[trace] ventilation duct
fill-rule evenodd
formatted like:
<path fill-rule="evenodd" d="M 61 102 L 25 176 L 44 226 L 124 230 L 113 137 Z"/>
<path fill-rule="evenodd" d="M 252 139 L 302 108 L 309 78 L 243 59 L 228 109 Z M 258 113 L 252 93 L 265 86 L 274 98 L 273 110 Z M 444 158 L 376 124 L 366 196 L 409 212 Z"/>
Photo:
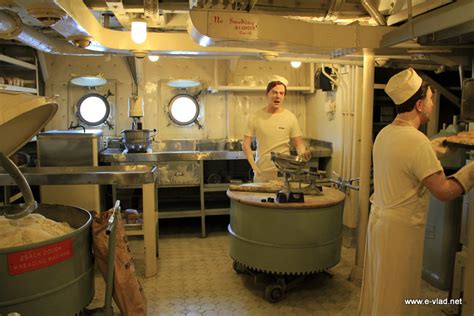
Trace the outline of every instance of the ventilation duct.
<path fill-rule="evenodd" d="M 30 27 L 23 24 L 19 16 L 12 11 L 2 10 L 0 13 L 0 38 L 17 40 L 28 46 L 30 46 L 40 51 L 53 54 L 68 55 L 86 56 L 103 55 L 100 53 L 96 53 L 86 50 L 76 48 L 67 43 L 60 40 L 51 38 Z"/>
<path fill-rule="evenodd" d="M 309 54 L 320 53 L 334 55 L 344 51 L 349 52 L 355 49 L 369 48 L 374 49 L 379 48 L 382 36 L 390 31 L 390 27 L 374 26 L 322 24 L 310 23 L 278 16 L 221 11 L 209 11 L 192 9 L 190 13 L 190 26 L 188 30 L 194 40 L 202 45 L 225 47 L 241 47 L 292 53 Z"/>

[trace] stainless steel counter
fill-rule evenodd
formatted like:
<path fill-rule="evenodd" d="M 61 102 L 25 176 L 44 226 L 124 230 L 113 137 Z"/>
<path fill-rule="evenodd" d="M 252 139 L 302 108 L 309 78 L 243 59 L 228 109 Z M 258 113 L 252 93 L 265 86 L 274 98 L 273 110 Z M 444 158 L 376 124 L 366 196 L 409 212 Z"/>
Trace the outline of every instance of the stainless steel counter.
<path fill-rule="evenodd" d="M 152 162 L 186 161 L 213 160 L 245 160 L 246 158 L 243 151 L 167 151 L 144 153 L 124 153 L 120 150 L 116 149 L 108 149 L 100 153 L 100 162 L 119 163 L 129 163 Z M 313 157 L 331 157 L 332 153 L 332 148 L 321 146 L 312 146 L 311 150 Z"/>
<path fill-rule="evenodd" d="M 208 151 L 204 152 L 200 151 L 170 151 L 162 152 L 140 153 L 123 153 L 119 150 L 108 149 L 100 153 L 100 161 L 105 162 L 125 162 L 129 163 L 150 162 L 188 161 L 211 160 L 221 160 L 246 159 L 245 154 L 241 151 Z"/>
<path fill-rule="evenodd" d="M 19 168 L 30 185 L 83 184 L 118 184 L 139 185 L 149 183 L 155 183 L 157 178 L 157 167 L 146 165 L 126 165 L 122 166 L 102 166 L 96 167 L 92 166 L 68 167 L 59 167 Z M 9 174 L 4 173 L 0 173 L 0 185 L 7 186 L 15 186 L 16 184 Z"/>

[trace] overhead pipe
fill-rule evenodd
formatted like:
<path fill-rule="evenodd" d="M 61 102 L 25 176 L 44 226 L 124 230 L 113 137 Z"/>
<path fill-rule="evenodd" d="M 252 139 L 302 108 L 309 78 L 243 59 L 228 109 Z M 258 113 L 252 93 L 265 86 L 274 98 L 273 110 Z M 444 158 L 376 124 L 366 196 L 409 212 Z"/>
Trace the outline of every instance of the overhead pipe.
<path fill-rule="evenodd" d="M 83 56 L 100 56 L 103 54 L 74 47 L 62 41 L 48 37 L 36 30 L 23 24 L 17 14 L 11 11 L 5 10 L 0 10 L 0 38 L 17 40 L 28 46 L 30 46 L 40 51 L 52 54 Z"/>
<path fill-rule="evenodd" d="M 380 13 L 371 0 L 361 0 L 361 3 L 370 15 L 376 22 L 379 26 L 386 26 L 387 24 L 385 19 L 381 13 Z"/>

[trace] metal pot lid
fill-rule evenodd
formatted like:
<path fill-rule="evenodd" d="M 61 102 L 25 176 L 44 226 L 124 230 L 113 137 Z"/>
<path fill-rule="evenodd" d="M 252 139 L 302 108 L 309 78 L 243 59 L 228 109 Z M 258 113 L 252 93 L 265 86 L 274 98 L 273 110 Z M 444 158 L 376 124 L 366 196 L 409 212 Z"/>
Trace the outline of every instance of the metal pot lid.
<path fill-rule="evenodd" d="M 53 98 L 49 98 L 22 93 L 4 92 L 0 92 L 0 152 L 3 152 L 7 157 L 13 154 L 25 144 L 43 128 L 52 118 L 57 111 L 58 105 Z"/>

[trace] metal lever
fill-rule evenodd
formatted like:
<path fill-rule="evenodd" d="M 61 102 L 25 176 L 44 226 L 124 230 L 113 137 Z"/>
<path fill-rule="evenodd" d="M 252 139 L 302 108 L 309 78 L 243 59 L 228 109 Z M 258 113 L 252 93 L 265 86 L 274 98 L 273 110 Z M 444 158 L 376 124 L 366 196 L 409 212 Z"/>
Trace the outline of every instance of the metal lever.
<path fill-rule="evenodd" d="M 116 200 L 112 213 L 108 220 L 108 225 L 106 230 L 106 234 L 109 235 L 114 227 L 115 221 L 115 217 L 117 216 L 117 212 L 120 212 L 121 209 L 120 204 L 120 200 Z"/>
<path fill-rule="evenodd" d="M 347 189 L 359 190 L 359 186 L 356 186 L 351 183 L 356 182 L 357 182 L 361 179 L 360 178 L 356 178 L 345 180 L 340 177 L 335 171 L 331 172 L 338 178 L 336 179 L 330 179 L 330 182 L 336 184 L 341 191 L 345 193 Z"/>
<path fill-rule="evenodd" d="M 34 199 L 32 192 L 25 178 L 17 166 L 2 152 L 0 152 L 0 164 L 13 179 L 15 181 L 21 192 L 25 201 L 26 202 L 17 207 L 7 208 L 4 214 L 5 217 L 11 219 L 18 219 L 23 217 L 31 213 L 38 208 L 38 204 Z"/>

